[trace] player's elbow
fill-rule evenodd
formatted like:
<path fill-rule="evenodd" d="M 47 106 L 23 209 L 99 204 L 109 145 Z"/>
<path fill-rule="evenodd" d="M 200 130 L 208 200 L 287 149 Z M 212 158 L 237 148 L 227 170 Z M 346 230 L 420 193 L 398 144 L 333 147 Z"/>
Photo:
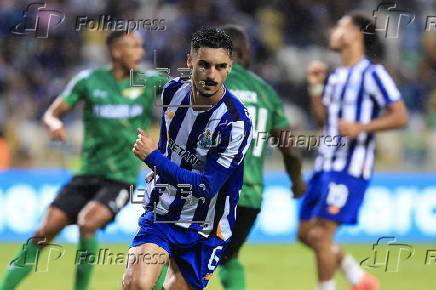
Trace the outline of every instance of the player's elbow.
<path fill-rule="evenodd" d="M 398 113 L 397 122 L 398 128 L 402 128 L 406 126 L 408 126 L 407 125 L 409 121 L 409 116 L 407 111 L 405 110 L 403 110 L 399 115 Z"/>

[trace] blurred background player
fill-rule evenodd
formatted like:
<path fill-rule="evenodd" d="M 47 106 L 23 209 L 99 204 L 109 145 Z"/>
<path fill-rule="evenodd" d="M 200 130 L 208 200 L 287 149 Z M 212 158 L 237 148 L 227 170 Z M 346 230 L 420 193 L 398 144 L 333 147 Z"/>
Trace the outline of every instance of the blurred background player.
<path fill-rule="evenodd" d="M 67 225 L 78 224 L 80 235 L 78 250 L 91 254 L 98 252 L 95 234 L 97 230 L 106 226 L 126 204 L 129 199 L 129 187 L 136 184 L 136 180 L 141 164 L 130 152 L 136 138 L 136 128 L 140 126 L 147 129 L 151 121 L 151 113 L 154 101 L 155 89 L 161 87 L 169 79 L 165 77 L 151 76 L 146 78 L 145 88 L 130 88 L 130 70 L 138 69 L 144 54 L 141 37 L 136 33 L 128 34 L 117 30 L 108 35 L 106 41 L 112 61 L 112 66 L 99 69 L 83 71 L 73 78 L 64 91 L 52 104 L 44 115 L 43 121 L 49 133 L 51 139 L 67 142 L 66 131 L 60 119 L 80 101 L 84 101 L 84 140 L 82 150 L 82 161 L 80 170 L 67 185 L 65 185 L 46 211 L 42 224 L 35 233 L 33 238 L 26 243 L 8 268 L 0 284 L 0 289 L 7 290 L 14 289 L 30 272 L 40 250 L 46 245 Z M 93 264 L 81 261 L 77 267 L 74 289 L 88 289 Z"/>
<path fill-rule="evenodd" d="M 202 28 L 193 34 L 187 64 L 192 71 L 191 82 L 182 82 L 178 79 L 171 80 L 164 88 L 162 95 L 163 107 L 159 148 L 150 136 L 141 130 L 133 149 L 136 156 L 151 168 L 156 168 L 155 183 L 148 183 L 144 200 L 145 211 L 139 219 L 140 228 L 132 242 L 129 254 L 134 257 L 148 254 L 169 256 L 169 266 L 164 285 L 164 289 L 203 289 L 208 283 L 222 256 L 232 234 L 235 222 L 236 208 L 243 182 L 244 158 L 252 138 L 252 124 L 245 106 L 223 85 L 232 67 L 232 40 L 223 30 L 215 28 Z M 133 262 L 129 260 L 123 279 L 123 289 L 155 289 L 155 285 L 162 269 L 162 264 L 153 264 L 146 261 Z M 165 191 L 161 188 L 160 184 L 167 184 Z"/>
<path fill-rule="evenodd" d="M 330 36 L 330 47 L 340 53 L 341 65 L 328 78 L 325 89 L 323 85 L 328 67 L 316 61 L 309 66 L 307 77 L 313 112 L 319 124 L 324 126 L 324 136 L 341 136 L 347 138 L 346 146 L 328 146 L 322 143 L 315 164 L 314 174 L 308 186 L 308 190 L 302 202 L 300 215 L 299 240 L 315 251 L 318 275 L 318 290 L 332 290 L 336 288 L 334 277 L 336 271 L 339 267 L 355 290 L 371 290 L 380 288 L 377 279 L 364 271 L 351 255 L 345 253 L 333 240 L 338 226 L 345 224 L 357 224 L 358 213 L 374 167 L 375 132 L 402 127 L 407 124 L 408 115 L 398 90 L 391 78 L 382 65 L 375 65 L 367 58 L 373 56 L 372 50 L 378 43 L 374 24 L 369 17 L 357 10 L 342 17 L 337 23 Z M 383 109 L 385 114 L 378 116 Z"/>
<path fill-rule="evenodd" d="M 229 25 L 222 28 L 232 39 L 233 47 L 233 67 L 226 81 L 226 85 L 246 106 L 253 123 L 254 133 L 253 139 L 245 158 L 244 181 L 237 208 L 237 218 L 232 239 L 222 258 L 220 269 L 220 278 L 224 289 L 245 289 L 245 279 L 244 268 L 238 259 L 238 254 L 250 232 L 260 211 L 263 191 L 263 166 L 268 145 L 265 139 L 259 138 L 259 134 L 280 138 L 285 132 L 287 137 L 292 133 L 285 115 L 282 101 L 271 87 L 259 77 L 248 70 L 250 63 L 249 41 L 243 29 L 237 26 Z M 289 144 L 281 144 L 277 147 L 282 151 L 285 168 L 292 182 L 292 191 L 295 197 L 301 196 L 306 189 L 301 170 L 301 160 L 296 149 Z"/>

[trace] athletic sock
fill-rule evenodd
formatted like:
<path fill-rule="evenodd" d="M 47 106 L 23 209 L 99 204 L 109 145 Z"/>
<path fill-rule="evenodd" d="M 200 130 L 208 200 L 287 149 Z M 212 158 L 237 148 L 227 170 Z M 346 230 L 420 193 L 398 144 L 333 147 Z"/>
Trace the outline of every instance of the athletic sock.
<path fill-rule="evenodd" d="M 0 282 L 0 290 L 11 290 L 15 289 L 20 282 L 31 272 L 33 267 L 36 263 L 38 254 L 41 248 L 34 243 L 30 239 L 22 248 L 17 255 L 8 266 L 2 279 Z"/>
<path fill-rule="evenodd" d="M 166 264 L 164 264 L 160 275 L 158 281 L 157 281 L 154 289 L 159 290 L 161 290 L 163 286 L 165 279 L 168 268 L 168 265 Z"/>
<path fill-rule="evenodd" d="M 226 263 L 220 266 L 219 276 L 222 284 L 223 288 L 227 290 L 241 290 L 245 289 L 245 275 L 244 268 L 237 258 L 233 258 Z"/>
<path fill-rule="evenodd" d="M 88 259 L 85 259 L 85 261 L 80 261 L 76 266 L 76 275 L 74 289 L 77 290 L 86 290 L 89 288 L 90 278 L 92 273 L 93 265 L 94 264 L 88 263 Z M 77 250 L 87 253 L 87 255 L 92 254 L 96 255 L 97 251 L 97 240 L 94 236 L 87 238 L 81 237 L 79 243 L 79 249 Z"/>
<path fill-rule="evenodd" d="M 346 278 L 352 285 L 357 285 L 361 280 L 364 276 L 364 271 L 360 266 L 350 254 L 346 254 L 341 262 L 340 267 Z"/>
<path fill-rule="evenodd" d="M 319 281 L 318 283 L 317 290 L 336 290 L 336 281 L 334 280 L 330 280 L 328 281 Z"/>

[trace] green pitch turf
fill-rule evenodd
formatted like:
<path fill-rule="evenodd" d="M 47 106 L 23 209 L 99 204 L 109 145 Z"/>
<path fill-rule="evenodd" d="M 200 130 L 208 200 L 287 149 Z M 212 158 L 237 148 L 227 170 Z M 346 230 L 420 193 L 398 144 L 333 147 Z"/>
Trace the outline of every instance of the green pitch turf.
<path fill-rule="evenodd" d="M 315 274 L 312 254 L 299 244 L 269 246 L 261 245 L 248 245 L 241 251 L 241 259 L 246 266 L 247 272 L 247 290 L 283 289 L 310 290 L 315 289 Z M 425 265 L 427 249 L 434 250 L 432 255 L 436 257 L 436 245 L 413 245 L 415 250 L 414 256 L 400 263 L 398 272 L 385 272 L 384 267 L 367 270 L 380 279 L 382 285 L 381 289 L 390 290 L 425 290 L 436 289 L 436 259 L 431 260 L 429 264 Z M 64 247 L 65 252 L 64 256 L 48 265 L 48 271 L 43 272 L 46 265 L 41 264 L 41 272 L 33 272 L 21 285 L 18 289 L 29 290 L 71 289 L 76 249 L 72 244 Z M 105 290 L 120 289 L 120 283 L 124 267 L 122 264 L 96 265 L 90 290 Z M 0 264 L 3 272 L 4 268 L 21 245 L 15 244 L 0 244 Z M 360 261 L 371 255 L 371 244 L 363 245 L 347 245 L 346 249 L 350 252 Z M 113 253 L 125 253 L 128 245 L 112 244 L 101 245 Z M 350 289 L 350 288 L 340 274 L 337 274 L 337 290 Z M 208 289 L 217 290 L 221 288 L 217 275 L 211 279 Z M 47 259 L 47 251 L 42 255 L 41 260 Z M 57 252 L 53 252 L 54 258 Z"/>

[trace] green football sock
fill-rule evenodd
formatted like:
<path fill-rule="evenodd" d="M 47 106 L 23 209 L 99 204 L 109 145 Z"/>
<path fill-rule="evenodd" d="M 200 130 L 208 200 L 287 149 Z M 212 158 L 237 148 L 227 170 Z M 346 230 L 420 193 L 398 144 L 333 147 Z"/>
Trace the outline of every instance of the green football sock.
<path fill-rule="evenodd" d="M 22 248 L 17 255 L 12 261 L 6 271 L 0 283 L 0 290 L 11 290 L 15 289 L 20 282 L 31 272 L 33 267 L 36 263 L 38 254 L 41 248 L 29 240 Z"/>
<path fill-rule="evenodd" d="M 227 290 L 241 290 L 245 289 L 245 275 L 244 268 L 237 258 L 233 258 L 226 263 L 220 266 L 219 276 L 222 284 L 223 288 Z"/>
<path fill-rule="evenodd" d="M 161 290 L 163 286 L 165 279 L 168 268 L 168 265 L 166 264 L 164 264 L 160 275 L 158 281 L 157 281 L 154 289 L 159 290 Z"/>
<path fill-rule="evenodd" d="M 90 278 L 92 273 L 93 265 L 94 264 L 88 263 L 88 258 L 84 261 L 80 261 L 76 266 L 76 276 L 74 288 L 76 290 L 86 290 L 89 288 Z M 92 254 L 96 255 L 97 251 L 97 241 L 94 235 L 89 238 L 85 238 L 81 237 L 79 243 L 79 251 L 82 251 L 88 254 Z"/>

